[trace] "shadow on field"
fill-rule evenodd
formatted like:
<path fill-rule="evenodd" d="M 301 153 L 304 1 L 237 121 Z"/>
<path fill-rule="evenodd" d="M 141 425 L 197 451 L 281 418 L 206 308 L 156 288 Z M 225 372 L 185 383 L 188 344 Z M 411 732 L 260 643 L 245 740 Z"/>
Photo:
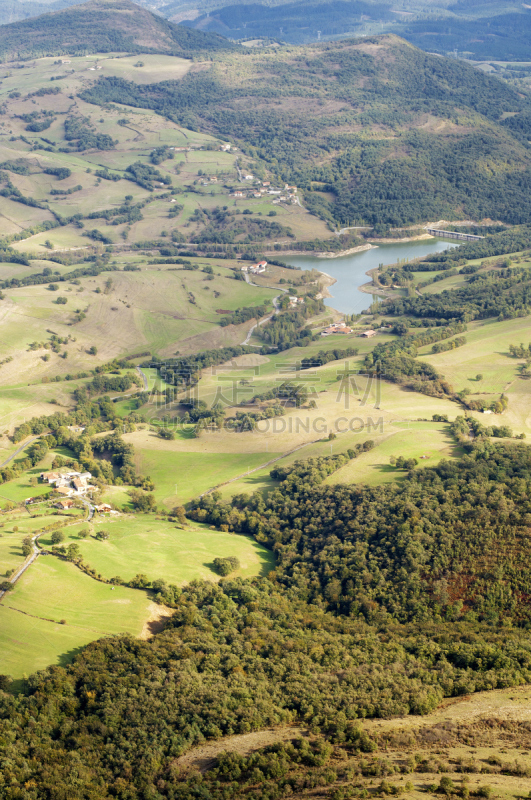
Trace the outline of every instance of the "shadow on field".
<path fill-rule="evenodd" d="M 82 651 L 87 647 L 83 645 L 72 649 L 65 652 L 59 655 L 57 662 L 59 666 L 64 667 L 71 663 L 74 658 L 82 653 Z"/>

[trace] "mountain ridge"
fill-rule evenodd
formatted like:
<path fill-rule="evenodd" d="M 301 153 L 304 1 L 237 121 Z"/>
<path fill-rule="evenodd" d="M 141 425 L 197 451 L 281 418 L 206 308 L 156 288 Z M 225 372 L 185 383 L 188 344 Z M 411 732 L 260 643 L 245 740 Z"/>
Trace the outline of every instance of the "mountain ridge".
<path fill-rule="evenodd" d="M 197 54 L 236 48 L 230 41 L 217 34 L 205 33 L 176 25 L 127 0 L 90 0 L 85 3 L 0 27 L 0 58 L 5 61 L 68 54 L 81 54 L 99 52 L 162 53 L 185 57 L 191 57 Z"/>
<path fill-rule="evenodd" d="M 256 156 L 283 181 L 304 188 L 306 206 L 333 226 L 362 224 L 399 226 L 437 218 L 497 218 L 516 225 L 531 219 L 528 187 L 531 183 L 531 156 L 527 139 L 531 138 L 531 114 L 528 101 L 508 85 L 458 61 L 428 54 L 392 34 L 379 36 L 294 47 L 271 48 L 222 57 L 200 71 L 192 71 L 180 81 L 139 86 L 117 78 L 103 78 L 80 95 L 84 100 L 101 105 L 113 101 L 151 109 L 182 125 L 234 140 L 249 155 Z"/>

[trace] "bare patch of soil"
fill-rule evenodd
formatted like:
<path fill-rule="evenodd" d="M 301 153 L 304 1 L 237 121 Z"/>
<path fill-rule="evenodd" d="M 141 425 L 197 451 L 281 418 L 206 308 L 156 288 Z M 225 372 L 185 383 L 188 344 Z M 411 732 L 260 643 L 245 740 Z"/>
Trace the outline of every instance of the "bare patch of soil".
<path fill-rule="evenodd" d="M 194 748 L 176 760 L 177 765 L 186 770 L 197 769 L 204 772 L 212 768 L 218 755 L 223 752 L 237 753 L 245 756 L 254 751 L 275 743 L 309 735 L 307 731 L 297 726 L 286 726 L 279 728 L 270 728 L 255 732 L 231 736 Z"/>
<path fill-rule="evenodd" d="M 161 632 L 164 628 L 167 619 L 172 616 L 173 610 L 168 607 L 154 603 L 151 603 L 148 607 L 150 615 L 145 622 L 140 635 L 139 638 L 145 640 L 156 634 Z"/>

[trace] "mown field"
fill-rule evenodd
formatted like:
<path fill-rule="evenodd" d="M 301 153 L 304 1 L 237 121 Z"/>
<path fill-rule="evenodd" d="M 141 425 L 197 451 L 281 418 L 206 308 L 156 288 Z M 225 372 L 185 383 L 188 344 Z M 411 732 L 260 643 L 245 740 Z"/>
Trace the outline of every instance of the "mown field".
<path fill-rule="evenodd" d="M 146 592 L 121 586 L 115 588 L 92 579 L 71 564 L 50 556 L 41 556 L 18 582 L 16 588 L 5 597 L 0 606 L 3 621 L 0 634 L 0 671 L 17 678 L 53 663 L 64 663 L 82 646 L 102 636 L 127 633 L 138 636 L 149 616 L 151 600 Z"/>
<path fill-rule="evenodd" d="M 107 580 L 117 576 L 128 582 L 141 572 L 151 580 L 163 579 L 169 583 L 182 585 L 196 579 L 215 581 L 220 579 L 212 564 L 214 558 L 233 556 L 239 559 L 241 567 L 231 575 L 245 578 L 267 574 L 274 564 L 273 554 L 248 537 L 225 533 L 192 523 L 183 528 L 175 523 L 155 518 L 151 515 L 139 514 L 98 519 L 93 526 L 93 535 L 86 539 L 78 537 L 81 526 L 73 526 L 66 529 L 65 545 L 74 542 L 79 545 L 83 559 Z M 109 534 L 109 539 L 101 541 L 93 537 L 102 529 Z M 51 543 L 48 536 L 42 536 L 39 542 L 46 547 Z"/>

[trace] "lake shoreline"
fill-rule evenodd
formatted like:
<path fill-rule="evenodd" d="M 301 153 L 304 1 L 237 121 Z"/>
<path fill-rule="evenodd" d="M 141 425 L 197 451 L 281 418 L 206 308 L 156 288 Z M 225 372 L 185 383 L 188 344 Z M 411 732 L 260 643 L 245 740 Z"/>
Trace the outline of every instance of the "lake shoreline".
<path fill-rule="evenodd" d="M 322 270 L 318 270 L 320 275 L 323 276 L 324 280 L 319 282 L 320 287 L 320 291 L 318 295 L 317 294 L 317 299 L 333 299 L 333 295 L 329 291 L 330 287 L 337 283 L 337 279 Z"/>
<path fill-rule="evenodd" d="M 282 251 L 281 256 L 303 256 L 323 259 L 325 258 L 330 259 L 343 257 L 372 249 L 378 248 L 377 244 L 368 243 L 349 249 L 335 252 L 321 251 L 306 251 L 300 250 Z M 270 256 L 274 255 L 278 257 L 278 253 L 274 253 L 269 251 L 264 251 L 264 254 Z M 396 240 L 399 241 L 407 241 L 405 240 Z"/>
<path fill-rule="evenodd" d="M 286 257 L 287 263 L 296 268 L 306 270 L 314 270 L 320 273 L 319 281 L 327 291 L 321 293 L 326 306 L 343 314 L 363 313 L 372 302 L 366 298 L 371 294 L 374 301 L 390 297 L 396 297 L 398 293 L 391 290 L 388 295 L 387 287 L 373 286 L 370 280 L 377 274 L 381 264 L 397 265 L 413 261 L 431 254 L 450 249 L 458 245 L 431 236 L 427 237 L 415 241 L 381 244 L 377 247 L 373 244 L 362 245 L 354 254 L 344 257 L 339 254 L 327 254 L 328 260 L 326 264 L 314 253 L 310 256 L 299 253 Z"/>

